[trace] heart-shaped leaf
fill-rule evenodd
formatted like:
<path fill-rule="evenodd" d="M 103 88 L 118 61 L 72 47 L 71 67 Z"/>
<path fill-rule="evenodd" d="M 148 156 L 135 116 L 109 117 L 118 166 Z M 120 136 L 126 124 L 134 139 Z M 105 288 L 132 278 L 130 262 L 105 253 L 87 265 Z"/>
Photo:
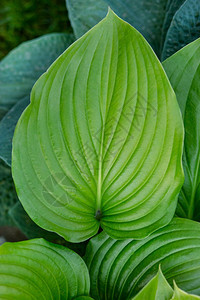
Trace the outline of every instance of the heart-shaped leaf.
<path fill-rule="evenodd" d="M 185 181 L 179 197 L 179 201 L 177 211 L 178 216 L 189 218 L 200 221 L 200 118 L 199 120 L 200 112 L 200 88 L 199 84 L 200 78 L 200 39 L 199 39 L 182 49 L 164 62 L 163 65 L 166 71 L 176 93 L 183 117 L 185 129 L 185 138 L 184 147 L 183 162 L 185 177 Z"/>
<path fill-rule="evenodd" d="M 70 20 L 76 37 L 80 37 L 103 18 L 106 14 L 109 5 L 120 17 L 121 17 L 132 25 L 143 34 L 143 35 L 151 45 L 158 55 L 160 55 L 167 31 L 169 27 L 174 14 L 185 0 L 162 0 L 158 1 L 152 0 L 103 0 L 66 0 Z"/>
<path fill-rule="evenodd" d="M 152 278 L 147 284 L 132 300 L 170 300 L 173 294 L 173 290 L 172 289 L 166 280 L 160 268 L 159 269 L 159 270 L 155 277 Z"/>
<path fill-rule="evenodd" d="M 24 43 L 19 46 L 10 52 L 0 63 L 0 106 L 6 111 L 13 105 L 20 100 L 29 95 L 32 87 L 41 74 L 45 72 L 52 63 L 74 40 L 73 35 L 67 34 L 61 34 L 58 33 L 54 34 L 48 34 L 36 39 Z"/>
<path fill-rule="evenodd" d="M 27 241 L 15 243 L 5 243 L 0 248 L 0 298 L 3 299 L 27 300 L 34 299 L 42 299 L 47 300 L 51 299 L 56 300 L 62 300 L 73 299 L 77 297 L 89 295 L 90 284 L 88 270 L 83 260 L 74 252 L 62 246 L 52 244 L 42 239 L 36 239 Z"/>
<path fill-rule="evenodd" d="M 181 116 L 175 96 L 163 69 L 149 45 L 137 31 L 110 11 L 107 17 L 68 49 L 37 82 L 32 91 L 31 103 L 22 115 L 16 129 L 13 145 L 13 174 L 19 198 L 31 218 L 39 225 L 48 230 L 57 232 L 67 240 L 76 242 L 85 240 L 97 233 L 100 226 L 111 236 L 119 239 L 128 237 L 141 238 L 170 222 L 173 216 L 177 202 L 177 196 L 183 183 L 183 176 L 181 163 L 183 136 L 183 129 Z"/>
<path fill-rule="evenodd" d="M 85 260 L 89 270 L 91 281 L 91 295 L 95 300 L 103 299 L 116 299 L 120 300 L 129 299 L 134 296 L 155 276 L 160 264 L 164 275 L 171 286 L 173 286 L 173 279 L 181 289 L 192 294 L 200 295 L 200 223 L 185 219 L 174 219 L 170 224 L 163 228 L 158 230 L 148 237 L 139 241 L 129 239 L 122 241 L 112 239 L 104 232 L 91 239 L 87 247 L 86 252 Z"/>
<path fill-rule="evenodd" d="M 163 60 L 170 56 L 183 47 L 196 39 L 200 37 L 200 1 L 192 0 L 186 0 L 184 3 L 175 14 L 173 18 L 170 26 L 167 33 L 163 49 L 162 56 L 162 60 Z"/>

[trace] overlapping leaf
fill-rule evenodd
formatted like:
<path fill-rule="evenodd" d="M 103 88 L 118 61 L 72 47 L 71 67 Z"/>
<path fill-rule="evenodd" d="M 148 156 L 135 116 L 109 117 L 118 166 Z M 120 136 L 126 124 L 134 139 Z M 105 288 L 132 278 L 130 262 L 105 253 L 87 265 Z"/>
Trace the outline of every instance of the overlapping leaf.
<path fill-rule="evenodd" d="M 24 43 L 9 53 L 0 63 L 0 114 L 3 116 L 11 106 L 16 105 L 9 111 L 0 124 L 0 138 L 1 142 L 0 147 L 0 156 L 9 166 L 11 163 L 11 154 L 13 133 L 18 120 L 25 107 L 29 104 L 30 92 L 33 85 L 42 73 L 43 74 L 52 63 L 74 40 L 73 35 L 67 34 L 48 34 L 36 39 Z"/>
<path fill-rule="evenodd" d="M 199 300 L 200 298 L 199 296 L 194 296 L 196 295 L 189 294 L 183 291 L 176 286 L 176 283 L 174 289 L 174 294 L 172 298 L 170 299 L 173 300 Z"/>
<path fill-rule="evenodd" d="M 89 276 L 87 268 L 83 260 L 74 252 L 62 246 L 52 244 L 42 239 L 36 239 L 23 242 L 13 243 L 6 243 L 0 247 L 0 299 L 30 300 L 33 299 L 60 300 L 75 299 L 81 297 L 88 296 L 90 287 Z"/>
<path fill-rule="evenodd" d="M 30 97 L 28 96 L 18 101 L 7 113 L 1 121 L 0 124 L 0 142 L 1 140 L 0 147 L 0 157 L 9 165 L 11 165 L 11 160 L 12 144 L 12 140 L 14 132 L 17 122 L 23 111 L 26 108 L 30 101 Z"/>
<path fill-rule="evenodd" d="M 179 216 L 189 218 L 200 221 L 200 117 L 200 88 L 199 84 L 200 78 L 200 38 L 184 48 L 168 59 L 163 64 L 173 87 L 176 93 L 183 117 L 185 129 L 185 138 L 184 147 L 183 162 L 185 177 L 185 181 L 179 197 L 179 201 L 177 209 L 177 213 Z"/>
<path fill-rule="evenodd" d="M 138 241 L 130 239 L 119 241 L 112 239 L 108 236 L 104 232 L 91 239 L 88 245 L 86 253 L 85 260 L 89 270 L 91 281 L 91 296 L 97 299 L 108 300 L 117 299 L 129 299 L 133 297 L 156 275 L 159 264 L 161 266 L 163 273 L 168 282 L 173 286 L 173 279 L 181 289 L 191 294 L 200 295 L 200 224 L 190 220 L 178 219 L 174 219 L 170 224 L 154 233 L 145 239 Z"/>
<path fill-rule="evenodd" d="M 152 278 L 147 284 L 132 300 L 170 300 L 173 294 L 173 290 L 172 289 L 166 280 L 160 268 L 159 269 L 159 270 L 155 277 Z"/>
<path fill-rule="evenodd" d="M 74 40 L 73 36 L 68 34 L 49 34 L 38 38 L 24 43 L 19 46 L 10 52 L 0 63 L 0 105 L 6 109 L 8 109 L 14 104 L 18 101 L 25 97 L 30 95 L 31 88 L 40 75 L 47 70 L 47 69 L 52 63 Z"/>
<path fill-rule="evenodd" d="M 167 33 L 162 54 L 162 60 L 163 60 L 170 56 L 183 47 L 196 39 L 200 37 L 200 1 L 192 0 L 186 0 L 179 10 L 174 15 L 170 26 Z"/>
<path fill-rule="evenodd" d="M 121 17 L 132 25 L 141 32 L 152 46 L 158 55 L 160 55 L 163 44 L 165 40 L 166 33 L 169 27 L 174 14 L 185 0 L 163 0 L 159 1 L 147 0 L 108 0 L 66 0 L 70 20 L 76 36 L 79 37 L 100 21 L 106 14 L 109 6 Z"/>
<path fill-rule="evenodd" d="M 151 279 L 148 283 L 132 300 L 196 300 L 200 299 L 200 297 L 190 294 L 187 293 L 178 288 L 175 282 L 174 283 L 174 292 L 173 290 L 168 283 L 165 278 L 160 268 L 156 276 Z"/>
<path fill-rule="evenodd" d="M 63 238 L 56 234 L 52 232 L 47 231 L 36 225 L 30 218 L 23 208 L 20 202 L 18 201 L 10 208 L 6 217 L 12 220 L 12 224 L 21 230 L 25 236 L 29 239 L 40 238 L 45 238 L 46 240 L 54 243 L 63 245 L 74 251 L 80 255 L 82 257 L 85 253 L 87 242 L 79 243 L 72 243 L 66 242 Z"/>
<path fill-rule="evenodd" d="M 67 240 L 76 242 L 85 240 L 97 233 L 101 225 L 110 236 L 118 238 L 142 238 L 171 221 L 176 207 L 177 198 L 183 179 L 181 162 L 183 131 L 181 117 L 174 93 L 160 63 L 147 43 L 137 31 L 110 11 L 107 17 L 68 49 L 37 82 L 32 91 L 31 103 L 21 117 L 16 129 L 13 146 L 13 174 L 19 197 L 25 209 L 34 221 L 45 229 L 57 232 Z"/>

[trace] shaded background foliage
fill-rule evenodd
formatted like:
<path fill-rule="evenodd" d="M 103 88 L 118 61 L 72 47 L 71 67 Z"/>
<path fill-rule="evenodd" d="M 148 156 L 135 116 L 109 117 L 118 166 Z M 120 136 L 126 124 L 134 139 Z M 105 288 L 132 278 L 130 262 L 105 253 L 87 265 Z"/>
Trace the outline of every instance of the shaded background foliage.
<path fill-rule="evenodd" d="M 17 0 L 13 1 L 5 0 L 1 0 L 0 11 L 0 60 L 11 50 L 18 45 L 23 42 L 40 36 L 48 33 L 57 32 L 73 32 L 69 22 L 68 15 L 66 12 L 66 8 L 65 1 L 61 0 Z"/>
<path fill-rule="evenodd" d="M 16 1 L 1 0 L 0 11 L 0 60 L 6 56 L 11 50 L 25 41 L 31 40 L 42 35 L 55 32 L 71 33 L 73 31 L 68 18 L 65 1 L 61 0 L 14 0 Z M 26 228 L 27 223 L 31 223 L 27 230 L 26 235 L 29 236 L 29 228 L 34 227 L 34 231 L 37 232 L 38 228 L 23 211 L 19 217 L 20 225 L 15 215 L 15 224 L 10 216 L 13 211 L 9 214 L 9 209 L 15 202 L 19 207 L 19 205 L 14 185 L 11 175 L 11 170 L 4 162 L 0 161 L 0 202 L 1 207 L 0 214 L 0 236 L 4 235 L 7 240 L 12 241 L 25 239 L 25 237 L 15 226 Z M 21 213 L 18 207 L 17 213 Z M 22 216 L 28 220 L 23 220 Z M 41 235 L 40 229 L 38 235 Z"/>

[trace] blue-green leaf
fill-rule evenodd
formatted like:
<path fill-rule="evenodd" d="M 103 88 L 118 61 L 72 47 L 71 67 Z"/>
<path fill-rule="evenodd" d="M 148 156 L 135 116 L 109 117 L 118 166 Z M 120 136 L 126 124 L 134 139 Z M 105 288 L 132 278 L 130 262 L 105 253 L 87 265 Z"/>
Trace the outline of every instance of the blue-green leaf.
<path fill-rule="evenodd" d="M 0 148 L 0 158 L 1 158 L 9 165 L 11 165 L 11 160 L 12 144 L 12 140 L 14 132 L 17 122 L 23 111 L 29 103 L 30 102 L 30 98 L 28 96 L 23 99 L 18 101 L 7 113 L 1 121 L 0 124 L 0 141 L 1 139 Z"/>
<path fill-rule="evenodd" d="M 183 4 L 175 14 L 173 18 L 170 26 L 167 33 L 162 54 L 162 60 L 163 60 L 170 56 L 183 47 L 196 39 L 200 37 L 200 1 L 194 0 L 186 0 Z"/>
<path fill-rule="evenodd" d="M 70 20 L 76 36 L 77 37 L 81 36 L 92 27 L 98 23 L 106 14 L 109 6 L 123 19 L 132 25 L 143 34 L 143 35 L 151 45 L 159 56 L 161 53 L 161 49 L 165 39 L 166 33 L 169 27 L 172 18 L 177 9 L 178 9 L 185 0 L 161 0 L 157 1 L 153 0 L 90 0 L 87 1 L 83 0 L 66 0 Z"/>
<path fill-rule="evenodd" d="M 49 34 L 33 40 L 31 41 L 25 42 L 10 52 L 0 63 L 0 107 L 6 111 L 11 107 L 17 102 L 23 98 L 30 95 L 31 89 L 35 82 L 47 69 L 58 56 L 74 41 L 74 37 L 69 34 L 62 34 L 56 33 L 54 34 Z"/>

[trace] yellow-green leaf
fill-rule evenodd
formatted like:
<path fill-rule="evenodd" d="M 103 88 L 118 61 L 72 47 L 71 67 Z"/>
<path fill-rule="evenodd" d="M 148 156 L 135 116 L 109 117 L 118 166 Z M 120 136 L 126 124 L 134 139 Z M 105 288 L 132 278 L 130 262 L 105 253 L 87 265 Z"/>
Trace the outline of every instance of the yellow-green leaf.
<path fill-rule="evenodd" d="M 110 10 L 107 17 L 66 50 L 37 82 L 32 90 L 31 103 L 22 115 L 16 129 L 13 144 L 12 171 L 18 195 L 25 209 L 33 220 L 43 228 L 58 233 L 68 241 L 77 242 L 85 240 L 96 234 L 101 226 L 110 236 L 121 239 L 128 238 L 142 238 L 170 222 L 174 214 L 177 202 L 177 197 L 183 182 L 183 175 L 181 161 L 183 137 L 183 127 L 180 113 L 174 92 L 159 61 L 145 39 L 131 26 L 119 18 Z"/>

